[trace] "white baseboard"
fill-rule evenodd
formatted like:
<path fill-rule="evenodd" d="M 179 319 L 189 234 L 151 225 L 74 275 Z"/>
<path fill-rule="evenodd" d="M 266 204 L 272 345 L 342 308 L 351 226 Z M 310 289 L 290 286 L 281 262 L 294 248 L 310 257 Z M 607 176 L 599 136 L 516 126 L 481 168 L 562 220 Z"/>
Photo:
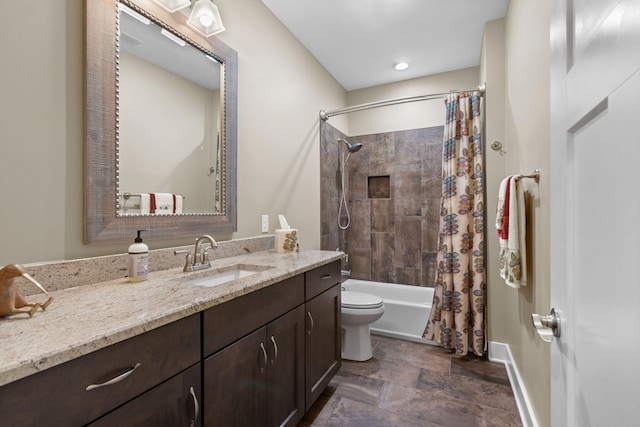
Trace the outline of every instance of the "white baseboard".
<path fill-rule="evenodd" d="M 489 342 L 489 361 L 500 362 L 504 364 L 508 374 L 509 379 L 516 401 L 522 422 L 524 427 L 539 427 L 532 409 L 531 403 L 529 399 L 521 377 L 515 364 L 508 344 L 493 342 Z"/>

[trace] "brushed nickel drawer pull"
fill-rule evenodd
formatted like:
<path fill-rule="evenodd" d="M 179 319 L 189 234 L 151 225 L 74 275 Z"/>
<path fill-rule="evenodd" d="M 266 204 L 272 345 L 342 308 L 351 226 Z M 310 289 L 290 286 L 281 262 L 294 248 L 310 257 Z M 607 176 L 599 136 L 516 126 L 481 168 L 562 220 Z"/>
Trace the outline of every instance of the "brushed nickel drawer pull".
<path fill-rule="evenodd" d="M 91 384 L 86 387 L 85 391 L 90 391 L 94 389 L 114 384 L 119 382 L 125 379 L 135 371 L 142 363 L 137 363 L 137 364 L 125 372 L 103 383 L 97 384 Z"/>
<path fill-rule="evenodd" d="M 314 323 L 313 318 L 311 314 L 311 312 L 307 312 L 307 315 L 310 321 L 310 328 L 307 332 L 308 335 L 312 335 L 311 334 L 314 328 Z"/>
<path fill-rule="evenodd" d="M 195 394 L 195 392 L 193 386 L 191 386 L 189 392 L 193 399 L 194 405 L 194 418 L 191 420 L 190 425 L 191 427 L 195 426 L 195 422 L 196 422 L 199 416 L 199 405 L 198 400 Z"/>
<path fill-rule="evenodd" d="M 271 360 L 271 365 L 273 366 L 278 356 L 278 349 L 274 336 L 271 336 L 271 341 L 274 347 L 274 357 L 272 361 Z"/>
<path fill-rule="evenodd" d="M 331 274 L 325 274 L 321 276 L 321 280 L 327 280 L 331 278 Z"/>
<path fill-rule="evenodd" d="M 261 341 L 260 346 L 260 347 L 263 353 L 264 361 L 264 366 L 260 368 L 260 373 L 264 373 L 267 366 L 268 360 L 268 358 L 266 350 L 264 345 Z"/>

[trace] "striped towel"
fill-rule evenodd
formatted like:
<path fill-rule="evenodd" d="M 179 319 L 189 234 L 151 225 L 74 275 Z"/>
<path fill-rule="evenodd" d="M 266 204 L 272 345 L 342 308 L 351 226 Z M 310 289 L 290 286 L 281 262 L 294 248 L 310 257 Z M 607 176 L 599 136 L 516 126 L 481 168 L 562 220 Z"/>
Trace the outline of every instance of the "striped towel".
<path fill-rule="evenodd" d="M 508 222 L 503 219 L 501 232 L 506 231 L 506 233 L 501 233 L 500 242 L 500 274 L 508 286 L 518 288 L 527 284 L 526 252 L 526 209 L 524 197 L 524 190 L 523 186 L 514 176 L 510 176 L 508 180 L 508 190 L 509 197 L 505 196 L 505 203 L 508 198 L 508 212 L 507 214 Z"/>

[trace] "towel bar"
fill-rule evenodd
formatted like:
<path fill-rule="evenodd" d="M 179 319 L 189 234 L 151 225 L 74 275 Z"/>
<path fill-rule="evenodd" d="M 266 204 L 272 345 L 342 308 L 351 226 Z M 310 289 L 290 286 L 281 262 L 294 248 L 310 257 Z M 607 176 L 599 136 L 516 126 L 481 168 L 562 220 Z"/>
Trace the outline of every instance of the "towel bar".
<path fill-rule="evenodd" d="M 124 192 L 126 193 L 120 194 L 117 196 L 124 198 L 122 199 L 127 200 L 131 197 L 140 197 L 140 194 L 133 194 L 128 192 Z M 185 196 L 181 195 L 183 200 L 187 199 L 186 198 Z"/>
<path fill-rule="evenodd" d="M 535 169 L 533 174 L 525 175 L 522 174 L 515 177 L 517 181 L 518 180 L 524 178 L 533 178 L 537 184 L 538 182 L 539 184 L 540 174 L 540 169 Z"/>

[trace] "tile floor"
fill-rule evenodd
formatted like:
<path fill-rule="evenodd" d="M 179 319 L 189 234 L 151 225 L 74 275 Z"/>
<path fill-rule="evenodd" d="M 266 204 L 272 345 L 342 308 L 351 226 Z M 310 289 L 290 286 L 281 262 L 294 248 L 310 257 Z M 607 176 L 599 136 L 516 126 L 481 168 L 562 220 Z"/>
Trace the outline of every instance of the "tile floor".
<path fill-rule="evenodd" d="M 462 426 L 522 426 L 515 400 L 504 365 L 472 356 L 456 356 L 438 347 L 372 335 L 373 358 L 365 362 L 352 362 L 343 360 L 342 368 L 301 422 L 297 427 L 332 427 L 336 426 L 361 427 L 395 426 L 400 427 Z"/>

